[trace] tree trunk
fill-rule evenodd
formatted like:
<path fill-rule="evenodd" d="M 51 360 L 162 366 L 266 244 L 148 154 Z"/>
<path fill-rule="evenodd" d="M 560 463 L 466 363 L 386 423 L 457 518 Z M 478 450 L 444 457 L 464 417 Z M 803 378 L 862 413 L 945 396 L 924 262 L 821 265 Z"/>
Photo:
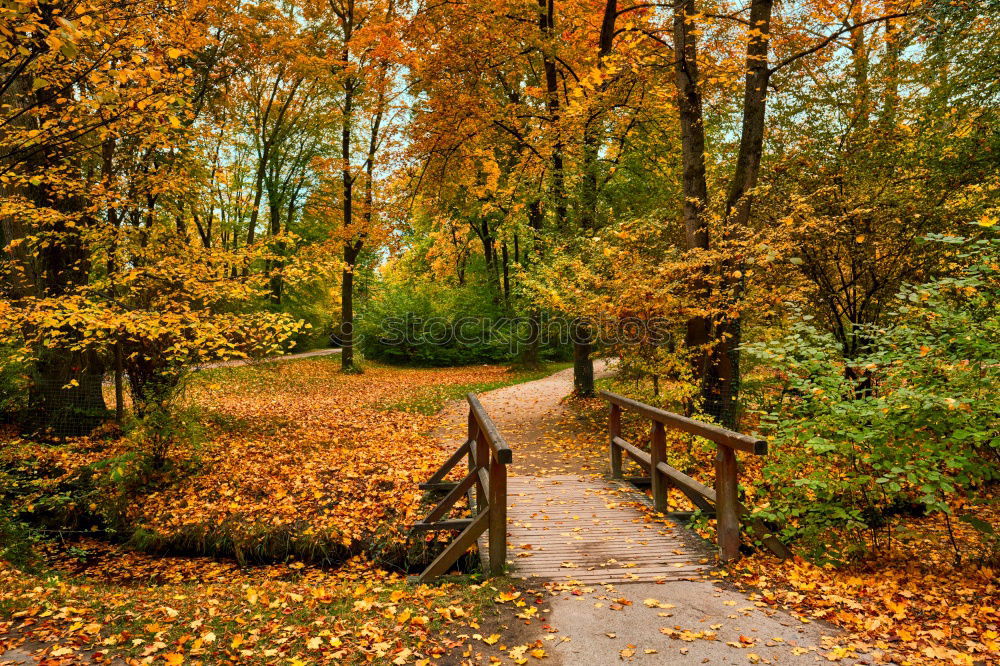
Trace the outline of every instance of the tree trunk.
<path fill-rule="evenodd" d="M 598 167 L 599 149 L 603 130 L 602 109 L 598 108 L 591 111 L 590 117 L 584 125 L 582 146 L 583 168 L 580 225 L 583 230 L 591 230 L 597 227 L 598 214 Z M 617 15 L 617 0 L 606 0 L 598 43 L 597 67 L 602 73 L 605 69 L 605 58 L 612 53 Z M 603 82 L 597 92 L 603 93 L 607 86 Z M 601 99 L 599 94 L 596 102 L 601 105 Z"/>
<path fill-rule="evenodd" d="M 590 357 L 592 349 L 592 332 L 590 326 L 586 322 L 578 320 L 574 322 L 573 339 L 574 363 L 574 391 L 578 397 L 592 397 L 594 393 L 594 374 L 593 363 Z"/>
<path fill-rule="evenodd" d="M 564 159 L 564 146 L 561 138 L 560 117 L 560 108 L 556 62 L 552 53 L 554 34 L 554 0 L 537 0 L 539 8 L 539 28 L 545 43 L 541 51 L 546 85 L 546 106 L 549 116 L 549 123 L 555 135 L 551 156 L 552 170 L 552 186 L 556 223 L 556 227 L 562 229 L 565 225 L 568 214 L 566 198 Z"/>
<path fill-rule="evenodd" d="M 3 219 L 4 239 L 9 241 L 42 233 L 48 241 L 33 253 L 25 247 L 8 249 L 7 260 L 17 268 L 10 273 L 19 277 L 13 284 L 4 285 L 3 291 L 14 304 L 36 298 L 59 298 L 73 294 L 86 284 L 90 273 L 90 257 L 84 244 L 82 227 L 87 224 L 86 203 L 81 195 L 67 195 L 44 183 L 26 186 L 22 194 L 35 205 L 52 213 L 41 228 L 34 227 L 29 219 Z M 31 384 L 28 392 L 26 429 L 61 436 L 85 436 L 108 415 L 102 392 L 103 365 L 97 354 L 91 351 L 79 352 L 41 347 L 37 352 L 38 358 L 31 370 Z M 64 104 L 48 85 L 32 94 L 30 77 L 19 76 L 0 100 L 19 110 L 25 104 L 34 109 L 50 109 L 53 116 L 59 113 L 58 107 Z M 57 173 L 59 169 L 81 168 L 59 145 L 42 147 L 21 160 L 23 172 L 44 176 Z M 27 128 L 41 122 L 44 118 L 25 112 L 17 122 Z"/>
<path fill-rule="evenodd" d="M 266 271 L 269 275 L 270 300 L 273 304 L 280 305 L 282 300 L 283 281 L 281 272 L 285 262 L 280 258 L 284 251 L 284 243 L 280 241 L 271 243 L 271 251 L 279 256 L 279 258 L 267 261 Z M 272 193 L 269 192 L 269 230 L 272 237 L 280 236 L 281 230 L 281 203 L 277 196 L 272 197 Z"/>
<path fill-rule="evenodd" d="M 269 158 L 269 145 L 265 143 L 255 176 L 254 187 L 254 198 L 248 225 L 247 242 L 248 247 L 254 243 L 259 212 L 263 191 L 263 182 L 265 174 L 266 165 Z"/>
<path fill-rule="evenodd" d="M 529 316 L 529 337 L 526 345 L 522 353 L 522 363 L 532 369 L 540 367 L 541 313 L 537 307 L 532 307 Z M 540 235 L 543 223 L 543 215 L 540 199 L 536 198 L 528 204 L 528 224 L 532 232 L 532 240 L 531 253 L 526 249 L 524 255 L 525 265 L 529 264 L 532 256 L 541 257 L 543 252 L 540 242 Z"/>
<path fill-rule="evenodd" d="M 502 272 L 503 295 L 508 307 L 510 306 L 510 301 L 511 293 L 509 271 L 509 256 L 508 247 L 506 241 L 502 241 L 501 246 Z"/>
<path fill-rule="evenodd" d="M 346 243 L 344 247 L 344 257 L 345 267 L 342 274 L 342 288 L 341 292 L 342 306 L 342 317 L 340 331 L 342 372 L 355 372 L 357 369 L 354 362 L 354 314 L 353 307 L 354 285 L 354 272 L 361 247 L 360 242 L 355 243 Z"/>
<path fill-rule="evenodd" d="M 342 313 L 340 331 L 341 347 L 341 366 L 343 372 L 353 372 L 357 370 L 354 364 L 354 330 L 353 296 L 354 272 L 358 252 L 349 239 L 344 246 L 344 257 L 345 265 L 342 275 Z M 353 220 L 353 188 L 354 178 L 351 172 L 351 143 L 353 124 L 354 81 L 349 76 L 343 85 L 345 90 L 343 124 L 341 130 L 342 183 L 343 215 L 343 229 L 346 237 L 351 237 Z M 343 59 L 345 63 L 349 61 L 348 33 L 345 29 L 346 36 L 343 52 Z"/>
<path fill-rule="evenodd" d="M 694 252 L 707 250 L 710 246 L 707 220 L 708 194 L 705 161 L 705 140 L 697 52 L 697 36 L 691 21 L 697 10 L 695 0 L 684 0 L 675 6 L 673 23 L 675 51 L 675 78 L 682 144 L 682 157 L 683 217 L 687 249 Z M 710 320 L 704 316 L 694 316 L 687 323 L 685 345 L 692 353 L 692 370 L 704 393 L 706 387 L 711 333 Z M 693 280 L 693 297 L 707 300 L 711 297 L 701 269 L 699 277 Z"/>
<path fill-rule="evenodd" d="M 762 155 L 765 125 L 767 86 L 769 81 L 768 50 L 773 0 L 753 0 L 751 4 L 750 22 L 755 31 L 748 43 L 746 60 L 747 70 L 743 108 L 742 132 L 736 167 L 726 201 L 726 216 L 731 228 L 743 230 L 749 228 L 754 188 L 758 180 Z M 719 384 L 717 393 L 719 397 L 718 411 L 724 425 L 735 428 L 738 416 L 737 407 L 741 379 L 739 348 L 742 341 L 742 323 L 738 315 L 721 323 L 716 337 L 717 343 L 716 364 Z M 735 299 L 742 296 L 742 278 L 731 277 L 738 265 L 738 259 L 728 259 L 723 267 L 723 274 Z"/>

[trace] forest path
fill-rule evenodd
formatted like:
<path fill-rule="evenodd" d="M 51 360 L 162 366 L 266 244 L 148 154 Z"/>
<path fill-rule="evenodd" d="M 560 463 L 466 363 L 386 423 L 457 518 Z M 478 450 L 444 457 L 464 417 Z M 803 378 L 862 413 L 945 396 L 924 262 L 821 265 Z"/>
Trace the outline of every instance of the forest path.
<path fill-rule="evenodd" d="M 275 362 L 282 362 L 316 357 L 327 356 L 341 353 L 341 348 L 328 348 L 296 353 L 272 356 L 257 360 L 251 359 L 237 359 L 208 363 L 198 366 L 198 369 L 208 369 L 224 367 L 239 367 L 249 365 L 256 365 Z"/>
<path fill-rule="evenodd" d="M 521 587 L 526 606 L 514 610 L 519 615 L 502 619 L 511 628 L 502 636 L 508 651 L 483 644 L 481 656 L 509 660 L 512 647 L 520 644 L 545 649 L 550 664 L 603 665 L 621 662 L 717 664 L 778 663 L 816 663 L 824 635 L 833 633 L 833 628 L 799 619 L 722 585 L 709 574 L 716 558 L 707 544 L 686 528 L 671 521 L 652 520 L 640 505 L 649 505 L 646 495 L 626 485 L 604 479 L 605 458 L 583 461 L 572 444 L 584 436 L 593 436 L 563 401 L 572 391 L 572 368 L 541 379 L 484 393 L 478 397 L 513 451 L 508 490 L 508 564 L 513 577 L 525 579 Z M 449 404 L 444 413 L 447 426 L 439 435 L 450 444 L 465 437 L 466 403 Z M 605 362 L 595 362 L 595 374 L 602 377 L 611 371 Z"/>

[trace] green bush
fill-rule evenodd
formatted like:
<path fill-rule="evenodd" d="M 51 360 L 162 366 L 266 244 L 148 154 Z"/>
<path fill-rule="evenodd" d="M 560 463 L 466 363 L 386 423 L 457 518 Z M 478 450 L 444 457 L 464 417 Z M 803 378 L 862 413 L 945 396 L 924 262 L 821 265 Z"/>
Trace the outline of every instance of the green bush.
<path fill-rule="evenodd" d="M 281 303 L 278 309 L 306 323 L 291 339 L 290 351 L 294 353 L 332 346 L 331 333 L 333 329 L 334 316 L 338 309 L 329 282 L 317 280 L 289 285 L 283 293 Z"/>
<path fill-rule="evenodd" d="M 427 366 L 453 366 L 491 363 L 508 363 L 518 360 L 528 333 L 526 321 L 515 319 L 506 314 L 503 307 L 484 295 L 484 288 L 444 286 L 429 282 L 415 281 L 396 282 L 387 280 L 377 285 L 357 321 L 358 345 L 366 357 L 388 363 Z M 540 360 L 556 360 L 566 357 L 566 351 L 556 343 L 541 347 Z"/>
<path fill-rule="evenodd" d="M 5 561 L 19 568 L 29 568 L 37 561 L 37 555 L 33 548 L 38 539 L 37 534 L 30 526 L 14 517 L 7 508 L 0 506 L 0 561 Z"/>
<path fill-rule="evenodd" d="M 29 367 L 25 363 L 12 360 L 13 354 L 9 348 L 0 347 L 0 423 L 13 421 L 23 412 L 27 405 L 27 398 L 30 381 Z"/>
<path fill-rule="evenodd" d="M 943 515 L 950 529 L 953 514 L 981 531 L 985 541 L 994 528 L 972 518 L 971 509 L 1000 477 L 1000 402 L 995 391 L 1000 384 L 1000 260 L 1000 243 L 995 237 L 977 241 L 938 238 L 939 242 L 962 243 L 958 258 L 968 266 L 960 275 L 903 290 L 895 310 L 887 317 L 893 324 L 868 330 L 869 346 L 856 358 L 845 360 L 834 338 L 803 321 L 777 342 L 748 345 L 747 351 L 785 376 L 781 399 L 764 411 L 763 424 L 774 446 L 756 493 L 769 503 L 759 514 L 784 528 L 785 538 L 800 539 L 815 557 L 837 559 L 886 544 L 895 516 L 908 513 Z"/>

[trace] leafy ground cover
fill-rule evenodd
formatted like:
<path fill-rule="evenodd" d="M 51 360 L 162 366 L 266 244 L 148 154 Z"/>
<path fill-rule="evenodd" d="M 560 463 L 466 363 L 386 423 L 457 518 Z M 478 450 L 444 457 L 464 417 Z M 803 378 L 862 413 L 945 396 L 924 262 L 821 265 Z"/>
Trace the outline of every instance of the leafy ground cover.
<path fill-rule="evenodd" d="M 425 405 L 457 393 L 530 379 L 537 375 L 487 366 L 432 370 L 369 366 L 363 375 L 343 375 L 329 358 L 216 370 L 199 374 L 186 390 L 184 418 L 199 435 L 174 443 L 165 469 L 150 469 L 137 438 L 86 438 L 53 445 L 7 437 L 0 454 L 4 494 L 16 520 L 60 534 L 61 539 L 41 542 L 31 574 L 4 563 L 0 577 L 0 649 L 22 641 L 67 664 L 88 654 L 99 660 L 120 656 L 138 661 L 176 663 L 189 659 L 267 663 L 363 662 L 414 663 L 459 647 L 479 630 L 477 619 L 498 592 L 489 586 L 448 584 L 432 587 L 407 585 L 401 573 L 414 549 L 407 546 L 406 527 L 416 519 L 422 497 L 416 487 L 447 454 L 430 434 L 438 419 L 418 409 L 399 411 L 397 405 Z"/>
<path fill-rule="evenodd" d="M 421 496 L 416 487 L 441 462 L 442 450 L 429 434 L 437 422 L 424 406 L 465 391 L 529 379 L 534 373 L 509 372 L 502 367 L 481 366 L 444 370 L 406 369 L 373 366 L 362 376 L 339 375 L 334 361 L 318 359 L 291 363 L 216 369 L 197 378 L 188 389 L 187 402 L 198 410 L 186 417 L 201 423 L 201 436 L 173 445 L 168 469 L 150 471 L 134 438 L 116 440 L 80 439 L 59 447 L 19 440 L 7 444 L 2 455 L 16 512 L 54 528 L 89 531 L 128 541 L 148 552 L 234 556 L 239 562 L 269 562 L 291 557 L 331 564 L 362 554 L 399 564 L 405 556 L 405 527 L 415 519 Z M 399 403 L 418 406 L 408 413 L 396 410 Z"/>
<path fill-rule="evenodd" d="M 47 574 L 28 574 L 4 565 L 0 571 L 0 654 L 18 645 L 55 665 L 122 658 L 128 663 L 182 664 L 189 663 L 427 663 L 430 658 L 461 646 L 479 632 L 478 618 L 497 591 L 496 587 L 450 583 L 430 587 L 408 585 L 402 577 L 359 559 L 335 571 L 295 563 L 243 568 L 233 562 L 199 558 L 160 557 L 126 551 L 98 542 L 82 543 L 96 561 L 83 566 L 63 554 L 52 553 Z M 69 573 L 82 568 L 86 575 Z"/>

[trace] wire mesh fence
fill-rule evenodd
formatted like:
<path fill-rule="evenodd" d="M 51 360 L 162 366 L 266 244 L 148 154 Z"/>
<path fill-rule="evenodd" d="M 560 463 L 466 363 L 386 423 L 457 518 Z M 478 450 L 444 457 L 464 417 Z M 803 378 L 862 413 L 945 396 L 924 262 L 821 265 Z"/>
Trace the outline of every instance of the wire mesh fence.
<path fill-rule="evenodd" d="M 37 436 L 58 438 L 86 436 L 106 423 L 121 423 L 132 410 L 132 401 L 124 381 L 119 377 L 117 381 L 114 373 L 79 373 L 67 381 L 63 378 L 46 379 L 35 377 L 27 378 L 4 404 L 0 414 L 0 421 Z"/>

